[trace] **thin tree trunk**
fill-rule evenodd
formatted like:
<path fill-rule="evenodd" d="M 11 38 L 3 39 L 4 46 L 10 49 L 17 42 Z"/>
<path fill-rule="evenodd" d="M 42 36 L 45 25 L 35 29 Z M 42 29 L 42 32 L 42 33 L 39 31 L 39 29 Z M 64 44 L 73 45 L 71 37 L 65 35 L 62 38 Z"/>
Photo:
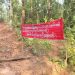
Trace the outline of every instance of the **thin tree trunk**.
<path fill-rule="evenodd" d="M 37 10 L 37 25 L 39 22 L 39 15 Z"/>
<path fill-rule="evenodd" d="M 48 4 L 47 8 L 48 6 L 47 10 L 47 13 L 50 18 L 50 0 L 47 0 L 47 6 Z"/>
<path fill-rule="evenodd" d="M 30 11 L 30 16 L 32 19 L 33 15 L 33 4 L 32 0 L 30 0 L 30 6 L 31 4 Z"/>
<path fill-rule="evenodd" d="M 22 0 L 22 15 L 21 20 L 21 24 L 24 24 L 25 22 L 25 0 Z"/>
<path fill-rule="evenodd" d="M 33 12 L 33 8 L 32 5 L 32 3 L 33 5 L 32 0 L 30 0 L 31 4 L 31 12 Z"/>
<path fill-rule="evenodd" d="M 25 24 L 25 0 L 22 0 L 22 15 L 21 20 L 21 24 Z M 22 45 L 22 52 L 24 48 L 24 45 Z M 22 41 L 23 43 L 23 39 L 22 37 Z"/>
<path fill-rule="evenodd" d="M 37 20 L 37 25 L 39 22 L 39 10 L 37 8 L 36 14 Z M 39 0 L 36 0 L 36 4 L 37 2 Z M 35 6 L 38 8 L 38 5 Z"/>
<path fill-rule="evenodd" d="M 9 23 L 12 29 L 12 25 L 13 15 L 13 9 L 12 4 L 12 0 L 9 0 Z"/>
<path fill-rule="evenodd" d="M 65 67 L 67 67 L 68 55 L 67 49 L 66 52 L 65 55 L 66 53 L 65 63 Z"/>

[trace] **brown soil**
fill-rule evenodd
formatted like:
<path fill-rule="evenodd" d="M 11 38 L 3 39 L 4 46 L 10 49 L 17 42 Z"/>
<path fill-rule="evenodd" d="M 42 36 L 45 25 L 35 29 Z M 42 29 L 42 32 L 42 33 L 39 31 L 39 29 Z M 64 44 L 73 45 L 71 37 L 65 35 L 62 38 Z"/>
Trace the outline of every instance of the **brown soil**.
<path fill-rule="evenodd" d="M 17 40 L 18 38 L 18 36 L 17 36 L 15 31 L 13 29 L 11 30 L 8 25 L 1 23 L 0 26 L 0 75 L 69 75 L 66 70 L 64 70 L 58 65 L 49 61 L 45 56 L 41 57 L 34 56 L 30 51 L 29 48 L 23 48 L 24 46 L 23 42 Z M 56 56 L 56 53 L 55 54 Z"/>

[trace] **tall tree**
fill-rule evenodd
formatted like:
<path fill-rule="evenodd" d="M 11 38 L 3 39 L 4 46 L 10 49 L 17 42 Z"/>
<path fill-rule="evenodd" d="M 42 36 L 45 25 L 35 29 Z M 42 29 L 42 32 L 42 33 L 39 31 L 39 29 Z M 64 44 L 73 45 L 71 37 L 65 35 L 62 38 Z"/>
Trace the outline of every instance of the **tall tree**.
<path fill-rule="evenodd" d="M 13 15 L 13 11 L 12 0 L 9 0 L 9 5 L 10 3 L 9 7 L 10 13 L 10 23 L 12 26 Z"/>
<path fill-rule="evenodd" d="M 50 17 L 51 11 L 50 13 L 51 9 L 50 11 L 51 7 L 50 3 L 51 5 L 50 0 L 47 0 L 47 6 L 48 4 L 47 9 L 47 13 L 50 18 L 51 16 Z"/>
<path fill-rule="evenodd" d="M 0 20 L 2 20 L 4 14 L 3 7 L 4 0 L 0 0 Z"/>
<path fill-rule="evenodd" d="M 24 24 L 25 22 L 25 0 L 22 0 L 22 18 L 21 23 Z"/>

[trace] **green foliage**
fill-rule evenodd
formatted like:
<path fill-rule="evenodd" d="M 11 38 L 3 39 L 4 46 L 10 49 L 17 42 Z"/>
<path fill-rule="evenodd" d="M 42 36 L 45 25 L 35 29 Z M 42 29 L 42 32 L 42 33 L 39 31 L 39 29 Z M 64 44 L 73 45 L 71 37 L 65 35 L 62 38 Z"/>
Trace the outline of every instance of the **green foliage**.
<path fill-rule="evenodd" d="M 43 55 L 47 55 L 51 50 L 51 45 L 49 41 L 46 41 L 37 39 L 33 39 L 29 38 L 30 39 L 24 39 L 26 46 L 29 47 L 29 46 L 32 47 L 32 53 L 35 55 L 39 56 Z"/>

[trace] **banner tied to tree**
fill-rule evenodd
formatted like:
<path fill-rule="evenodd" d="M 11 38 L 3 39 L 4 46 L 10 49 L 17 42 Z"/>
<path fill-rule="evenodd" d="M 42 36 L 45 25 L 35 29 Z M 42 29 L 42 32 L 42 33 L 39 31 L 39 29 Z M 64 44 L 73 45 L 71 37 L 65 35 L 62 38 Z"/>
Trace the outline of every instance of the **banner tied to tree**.
<path fill-rule="evenodd" d="M 63 23 L 63 19 L 62 18 L 60 19 L 54 20 L 50 22 L 43 23 L 37 24 L 22 24 L 21 29 L 22 36 L 28 38 L 36 38 L 45 39 L 58 40 L 63 40 L 64 38 L 64 32 L 63 28 L 64 24 Z"/>

